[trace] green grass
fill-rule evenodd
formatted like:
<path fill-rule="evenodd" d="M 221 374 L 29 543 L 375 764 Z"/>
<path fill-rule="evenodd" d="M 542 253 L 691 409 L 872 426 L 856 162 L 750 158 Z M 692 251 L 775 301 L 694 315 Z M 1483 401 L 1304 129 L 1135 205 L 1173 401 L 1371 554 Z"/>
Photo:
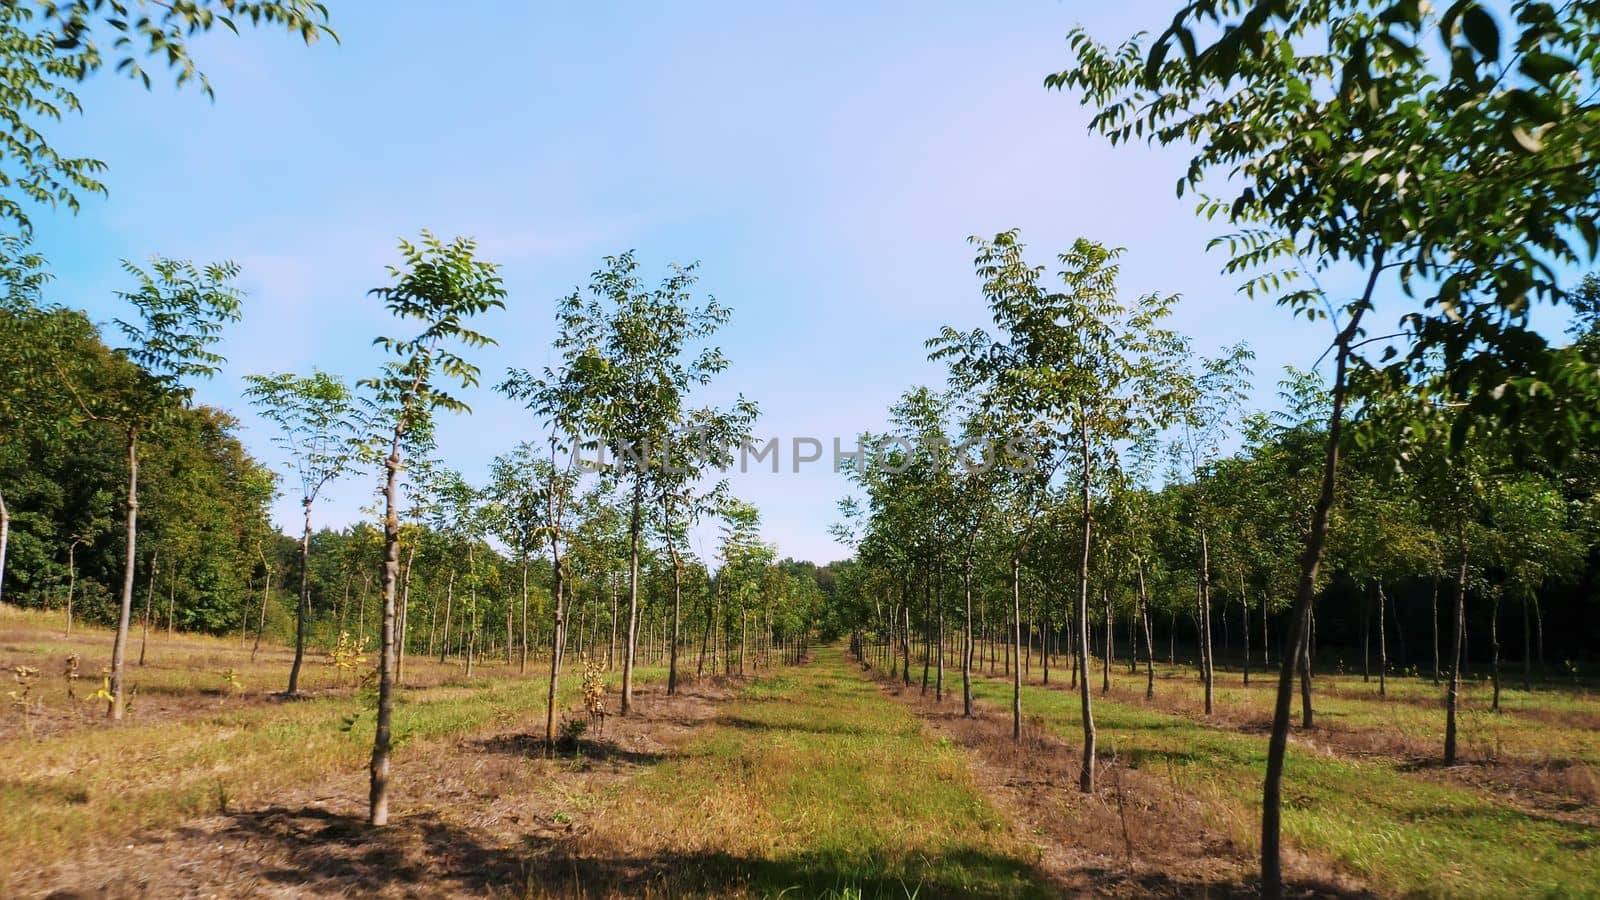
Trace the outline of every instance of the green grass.
<path fill-rule="evenodd" d="M 1292 745 L 1285 765 L 1283 834 L 1292 845 L 1331 858 L 1377 885 L 1409 894 L 1445 896 L 1591 896 L 1600 894 L 1600 829 L 1529 815 L 1471 789 L 1443 785 L 1401 771 L 1394 762 L 1350 760 Z M 1214 827 L 1228 829 L 1235 840 L 1254 847 L 1266 750 L 1266 737 L 1211 728 L 1189 718 L 1120 702 L 1107 702 L 1096 696 L 1094 708 L 1102 754 L 1114 753 L 1129 764 L 1164 774 L 1178 789 L 1204 800 Z M 1025 685 L 1023 693 L 1024 715 L 1040 717 L 1048 728 L 1074 744 L 1082 739 L 1076 692 Z M 975 696 L 998 705 L 1010 703 L 1010 686 L 984 677 L 975 683 Z"/>
<path fill-rule="evenodd" d="M 374 726 L 370 699 L 349 695 L 219 710 L 212 714 L 182 720 L 87 727 L 38 741 L 19 737 L 0 742 L 6 764 L 0 787 L 0 859 L 43 862 L 90 850 L 109 839 L 172 825 L 190 817 L 275 799 L 285 790 L 316 783 L 340 772 L 361 772 L 370 754 Z M 501 677 L 434 687 L 401 689 L 395 711 L 396 756 L 404 756 L 408 744 L 448 738 L 496 722 L 519 720 L 524 728 L 542 726 L 546 687 L 543 679 Z M 564 674 L 557 702 L 569 707 L 576 698 L 579 675 Z M 659 670 L 642 668 L 635 675 L 642 682 L 663 677 Z"/>
<path fill-rule="evenodd" d="M 1038 850 L 1023 842 L 978 791 L 964 755 L 946 743 L 928 740 L 910 711 L 884 697 L 870 681 L 851 671 L 840 649 L 827 647 L 812 664 L 756 680 L 708 727 L 673 755 L 642 773 L 598 821 L 601 833 L 623 856 L 670 859 L 675 876 L 661 889 L 674 894 L 789 896 L 935 897 L 981 895 L 999 897 L 1051 896 L 1034 867 Z"/>

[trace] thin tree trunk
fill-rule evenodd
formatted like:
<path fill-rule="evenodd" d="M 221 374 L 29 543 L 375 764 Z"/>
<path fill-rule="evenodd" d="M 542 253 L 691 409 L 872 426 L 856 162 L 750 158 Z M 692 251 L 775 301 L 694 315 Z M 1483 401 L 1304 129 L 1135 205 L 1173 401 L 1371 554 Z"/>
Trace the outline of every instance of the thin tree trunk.
<path fill-rule="evenodd" d="M 1020 655 L 1022 638 L 1020 592 L 1020 559 L 1014 554 L 1011 559 L 1011 583 L 1013 622 L 1013 646 Z M 1020 740 L 1022 719 L 1021 689 L 1022 683 L 1022 665 L 1014 665 L 1012 669 L 1013 677 L 1013 695 L 1012 702 L 1013 724 L 1013 741 Z"/>
<path fill-rule="evenodd" d="M 963 584 L 965 603 L 965 630 L 963 640 L 962 673 L 963 699 L 963 716 L 970 718 L 972 714 L 972 692 L 971 688 L 972 666 L 974 651 L 973 613 L 971 580 L 972 572 L 972 549 L 969 541 L 963 565 Z"/>
<path fill-rule="evenodd" d="M 1209 716 L 1213 713 L 1214 699 L 1214 666 L 1210 614 L 1210 591 L 1208 534 L 1205 529 L 1201 529 L 1201 564 L 1199 598 L 1199 617 L 1198 628 L 1200 633 L 1202 676 L 1204 684 L 1204 713 Z"/>
<path fill-rule="evenodd" d="M 311 514 L 313 499 L 308 497 L 302 499 L 304 518 L 304 524 L 300 549 L 302 575 L 296 613 L 295 652 L 285 694 L 292 696 L 298 694 L 299 678 L 304 659 L 308 620 L 310 615 L 310 570 L 309 565 L 310 543 L 312 535 Z"/>
<path fill-rule="evenodd" d="M 1371 625 L 1371 599 L 1363 591 L 1362 606 L 1362 617 L 1363 683 L 1370 682 L 1370 647 Z"/>
<path fill-rule="evenodd" d="M 547 709 L 545 735 L 546 757 L 553 757 L 555 748 L 555 724 L 559 678 L 564 647 L 565 625 L 564 586 L 559 545 L 559 539 L 552 528 L 550 539 L 552 555 L 552 623 L 551 654 L 547 695 Z M 552 484 L 552 495 L 556 492 Z M 555 504 L 553 498 L 549 502 Z"/>
<path fill-rule="evenodd" d="M 923 648 L 923 666 L 920 695 L 925 696 L 928 691 L 930 681 L 931 659 L 933 652 L 933 643 L 932 592 L 931 583 L 924 570 L 922 580 L 924 599 Z"/>
<path fill-rule="evenodd" d="M 76 574 L 75 563 L 75 549 L 79 542 L 75 540 L 69 544 L 68 568 L 69 572 L 69 584 L 66 599 L 66 618 L 65 635 L 70 637 L 73 621 L 73 605 L 75 590 L 75 578 Z M 3 506 L 3 501 L 0 501 L 0 506 Z"/>
<path fill-rule="evenodd" d="M 1239 575 L 1240 596 L 1242 611 L 1243 656 L 1242 674 L 1244 686 L 1248 687 L 1250 671 L 1250 628 L 1248 595 L 1242 571 Z"/>
<path fill-rule="evenodd" d="M 0 603 L 3 603 L 3 590 L 9 539 L 10 519 L 9 508 L 5 502 L 3 492 L 0 492 Z M 70 634 L 70 604 L 69 602 L 68 630 Z M 71 551 L 69 547 L 69 555 Z"/>
<path fill-rule="evenodd" d="M 1432 582 L 1432 598 L 1430 626 L 1432 638 L 1433 666 L 1433 684 L 1438 685 L 1441 679 L 1438 618 L 1438 577 L 1433 577 Z"/>
<path fill-rule="evenodd" d="M 1336 362 L 1321 484 L 1313 510 L 1293 607 L 1286 627 L 1287 645 L 1280 669 L 1263 791 L 1261 854 L 1261 891 L 1265 900 L 1277 900 L 1283 894 L 1280 848 L 1282 772 L 1287 743 L 1296 661 L 1300 657 L 1299 646 L 1308 628 L 1318 572 L 1326 545 L 1330 512 L 1336 497 L 1338 459 L 1347 386 L 1346 378 L 1351 342 L 1357 334 L 1366 303 L 1370 302 L 1382 265 L 1382 250 L 1374 258 L 1362 300 L 1336 339 Z"/>
<path fill-rule="evenodd" d="M 945 620 L 945 599 L 943 591 L 943 559 L 941 550 L 941 558 L 935 571 L 935 589 L 938 624 L 938 661 L 936 669 L 935 692 L 936 702 L 942 702 L 947 648 Z"/>
<path fill-rule="evenodd" d="M 1491 668 L 1493 684 L 1493 691 L 1491 711 L 1500 712 L 1501 677 L 1500 643 L 1498 633 L 1498 616 L 1500 605 L 1500 592 L 1496 590 L 1493 596 L 1491 612 Z"/>
<path fill-rule="evenodd" d="M 1447 695 L 1447 716 L 1444 755 L 1444 764 L 1448 766 L 1456 764 L 1457 752 L 1457 717 L 1460 687 L 1460 672 L 1463 650 L 1465 626 L 1464 602 L 1467 576 L 1467 558 L 1463 526 L 1457 526 L 1459 562 L 1455 586 L 1453 651 Z"/>
<path fill-rule="evenodd" d="M 125 707 L 124 665 L 130 624 L 136 566 L 138 501 L 137 497 L 138 477 L 138 429 L 128 429 L 126 436 L 126 451 L 129 477 L 126 504 L 126 542 L 123 581 L 117 631 L 114 639 L 111 670 L 111 700 L 108 704 L 108 716 L 115 721 L 123 718 Z"/>
<path fill-rule="evenodd" d="M 409 623 L 409 596 L 417 542 L 413 541 L 407 548 L 407 555 L 399 604 L 395 661 L 395 684 L 403 684 L 408 647 Z"/>
<path fill-rule="evenodd" d="M 1091 450 L 1087 423 L 1080 423 L 1082 485 L 1081 490 L 1082 511 L 1081 516 L 1082 542 L 1079 569 L 1079 588 L 1077 610 L 1079 623 L 1078 668 L 1081 714 L 1084 742 L 1079 784 L 1081 792 L 1088 793 L 1094 792 L 1095 774 L 1096 734 L 1089 683 L 1088 642 L 1089 623 L 1087 619 L 1092 536 L 1091 486 L 1092 464 Z"/>
<path fill-rule="evenodd" d="M 620 714 L 626 716 L 633 710 L 633 681 L 635 648 L 639 615 L 638 607 L 640 536 L 642 528 L 641 511 L 643 486 L 642 477 L 636 477 L 630 523 L 629 548 L 629 605 L 627 630 L 625 639 L 620 707 Z"/>
<path fill-rule="evenodd" d="M 258 545 L 258 553 L 262 559 L 265 576 L 263 595 L 255 638 L 251 653 L 251 662 L 255 661 L 259 650 L 264 630 L 267 609 L 270 599 L 272 571 L 263 551 Z"/>
<path fill-rule="evenodd" d="M 450 649 L 450 631 L 452 622 L 453 602 L 453 587 L 456 576 L 456 571 L 452 565 L 447 580 L 447 588 L 446 605 L 441 626 L 442 631 L 439 650 L 439 660 L 441 664 L 445 663 Z"/>
<path fill-rule="evenodd" d="M 1149 607 L 1147 587 L 1141 559 L 1137 568 L 1140 610 L 1146 644 L 1146 663 L 1147 681 L 1146 700 L 1153 699 L 1154 693 L 1154 682 L 1153 659 L 1154 655 L 1153 640 L 1153 632 Z"/>
<path fill-rule="evenodd" d="M 395 657 L 396 591 L 399 571 L 399 524 L 397 484 L 401 462 L 400 451 L 401 429 L 397 426 L 386 462 L 384 537 L 385 549 L 381 576 L 382 612 L 380 631 L 380 659 L 377 710 L 374 743 L 370 766 L 369 823 L 376 827 L 386 826 L 388 819 L 388 795 L 390 771 L 391 727 L 396 666 Z"/>
<path fill-rule="evenodd" d="M 1302 634 L 1298 663 L 1301 704 L 1301 728 L 1310 730 L 1314 724 L 1312 698 L 1311 650 L 1314 631 L 1315 614 L 1313 608 L 1307 616 Z"/>
<path fill-rule="evenodd" d="M 137 665 L 142 668 L 145 664 L 153 595 L 158 573 L 159 548 L 152 555 L 150 578 L 148 585 L 142 618 L 142 628 L 141 645 Z M 169 573 L 169 585 L 173 579 Z"/>
<path fill-rule="evenodd" d="M 678 665 L 681 634 L 681 582 L 682 578 L 681 565 L 677 551 L 669 536 L 667 541 L 672 567 L 672 583 L 673 595 L 672 618 L 670 637 L 668 682 L 667 691 L 669 695 L 676 693 L 678 684 Z"/>
<path fill-rule="evenodd" d="M 1111 684 L 1110 675 L 1111 665 L 1114 654 L 1113 614 L 1108 589 L 1102 589 L 1105 624 L 1105 643 L 1102 661 L 1102 694 L 1108 694 Z"/>
<path fill-rule="evenodd" d="M 521 569 L 520 637 L 519 646 L 519 675 L 525 675 L 527 671 L 528 653 L 528 613 L 529 603 L 528 580 L 529 570 L 528 559 L 524 557 Z"/>
<path fill-rule="evenodd" d="M 1385 614 L 1386 598 L 1381 580 L 1377 583 L 1378 603 L 1378 647 L 1379 653 L 1378 660 L 1379 688 L 1380 696 L 1386 696 L 1387 692 L 1386 683 L 1386 674 L 1388 662 L 1386 640 L 1386 619 Z"/>

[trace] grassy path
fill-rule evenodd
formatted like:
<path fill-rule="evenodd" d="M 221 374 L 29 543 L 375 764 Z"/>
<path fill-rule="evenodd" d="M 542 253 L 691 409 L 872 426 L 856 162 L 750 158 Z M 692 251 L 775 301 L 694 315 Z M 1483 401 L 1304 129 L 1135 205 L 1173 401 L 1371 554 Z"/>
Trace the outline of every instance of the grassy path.
<path fill-rule="evenodd" d="M 1457 896 L 1591 896 L 1600 894 L 1600 829 L 1527 814 L 1472 790 L 1440 784 L 1407 774 L 1390 762 L 1339 757 L 1293 741 L 1285 774 L 1284 834 L 1291 845 L 1329 857 L 1376 884 L 1406 894 Z M 1103 757 L 1114 757 L 1129 767 L 1157 771 L 1182 791 L 1204 799 L 1214 818 L 1213 827 L 1231 830 L 1233 840 L 1254 847 L 1261 775 L 1265 764 L 1265 737 L 1211 727 L 1185 717 L 1129 703 L 1103 700 L 1096 690 L 1095 711 Z M 1023 712 L 1074 744 L 1081 736 L 1077 692 L 1024 685 Z M 1011 685 L 985 677 L 975 681 L 975 695 L 988 703 L 1010 705 Z"/>
<path fill-rule="evenodd" d="M 630 894 L 733 896 L 940 897 L 968 896 L 1015 897 L 1056 896 L 1036 866 L 1039 853 L 982 797 L 962 752 L 947 743 L 929 740 L 912 712 L 884 697 L 874 684 L 853 671 L 839 648 L 824 648 L 811 664 L 759 678 L 680 749 L 647 769 L 597 815 L 582 852 L 596 865 L 626 862 L 646 874 L 627 889 Z"/>

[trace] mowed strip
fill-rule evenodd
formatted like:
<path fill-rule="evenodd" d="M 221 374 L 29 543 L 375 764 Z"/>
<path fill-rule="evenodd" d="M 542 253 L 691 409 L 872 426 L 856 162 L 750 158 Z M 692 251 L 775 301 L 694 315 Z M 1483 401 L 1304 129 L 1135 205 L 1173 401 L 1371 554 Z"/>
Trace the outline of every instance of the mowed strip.
<path fill-rule="evenodd" d="M 81 730 L 33 742 L 22 737 L 0 742 L 8 763 L 0 784 L 0 854 L 0 895 L 23 861 L 35 868 L 207 814 L 260 805 L 292 788 L 318 784 L 334 773 L 361 771 L 371 751 L 373 716 L 367 700 L 348 695 L 216 711 L 207 717 L 140 725 L 135 723 Z M 398 759 L 429 742 L 448 740 L 507 719 L 543 715 L 547 682 L 538 678 L 500 678 L 400 691 L 394 721 Z M 576 700 L 579 677 L 564 674 L 557 702 L 565 707 Z M 663 673 L 651 667 L 636 673 L 641 682 L 659 679 Z"/>
<path fill-rule="evenodd" d="M 1284 835 L 1292 845 L 1334 860 L 1377 885 L 1405 894 L 1448 896 L 1591 896 L 1597 893 L 1594 873 L 1600 870 L 1600 828 L 1528 814 L 1478 792 L 1411 776 L 1391 761 L 1352 759 L 1313 749 L 1292 738 L 1284 780 Z M 1206 801 L 1216 827 L 1231 831 L 1230 838 L 1243 846 L 1255 846 L 1266 737 L 1210 727 L 1187 717 L 1101 698 L 1096 685 L 1094 709 L 1102 757 L 1160 773 L 1180 789 Z M 1082 740 L 1077 691 L 1023 685 L 1023 715 L 1040 719 L 1048 729 L 1070 742 Z M 1011 684 L 982 676 L 974 681 L 974 693 L 981 701 L 1010 707 Z"/>
<path fill-rule="evenodd" d="M 695 737 L 640 776 L 593 818 L 574 868 L 589 873 L 589 891 L 680 896 L 828 896 L 920 898 L 955 896 L 1028 897 L 1057 895 L 1037 866 L 1039 850 L 1015 831 L 981 794 L 962 750 L 927 737 L 915 716 L 853 671 L 840 648 L 824 648 L 812 663 L 758 679 Z"/>

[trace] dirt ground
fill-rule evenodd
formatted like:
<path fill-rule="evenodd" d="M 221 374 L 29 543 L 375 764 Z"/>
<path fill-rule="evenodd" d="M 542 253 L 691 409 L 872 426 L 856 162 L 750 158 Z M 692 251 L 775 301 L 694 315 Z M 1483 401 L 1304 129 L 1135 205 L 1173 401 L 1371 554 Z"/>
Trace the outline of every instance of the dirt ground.
<path fill-rule="evenodd" d="M 921 695 L 920 686 L 904 687 L 895 681 L 879 681 L 883 692 L 912 708 L 933 738 L 948 740 L 966 749 L 974 758 L 973 770 L 992 803 L 1012 817 L 1019 829 L 1038 838 L 1043 869 L 1067 892 L 1124 897 L 1257 897 L 1257 863 L 1253 853 L 1229 837 L 1238 823 L 1218 820 L 1219 811 L 1179 791 L 1160 776 L 1124 765 L 1113 756 L 1101 754 L 1097 792 L 1087 796 L 1077 789 L 1081 749 L 1050 734 L 1038 723 L 1025 721 L 1022 739 L 1013 741 L 1010 713 L 976 700 L 972 719 L 961 716 L 959 699 L 947 695 L 942 706 Z M 1329 863 L 1297 857 L 1291 850 L 1284 855 L 1290 897 L 1361 897 L 1374 895 L 1353 878 L 1328 879 Z"/>
<path fill-rule="evenodd" d="M 365 825 L 366 772 L 346 772 L 265 805 L 198 818 L 174 830 L 143 836 L 126 846 L 105 848 L 56 865 L 20 873 L 12 885 L 29 895 L 53 898 L 350 896 L 375 897 L 539 896 L 577 880 L 579 891 L 599 876 L 622 883 L 631 875 L 626 864 L 598 868 L 589 860 L 600 848 L 585 847 L 586 815 L 643 766 L 664 758 L 733 695 L 730 687 L 706 679 L 669 698 L 656 684 L 639 689 L 636 715 L 607 718 L 602 736 L 546 760 L 542 739 L 533 737 L 543 722 L 497 723 L 476 733 L 396 754 L 391 826 L 376 832 Z"/>

